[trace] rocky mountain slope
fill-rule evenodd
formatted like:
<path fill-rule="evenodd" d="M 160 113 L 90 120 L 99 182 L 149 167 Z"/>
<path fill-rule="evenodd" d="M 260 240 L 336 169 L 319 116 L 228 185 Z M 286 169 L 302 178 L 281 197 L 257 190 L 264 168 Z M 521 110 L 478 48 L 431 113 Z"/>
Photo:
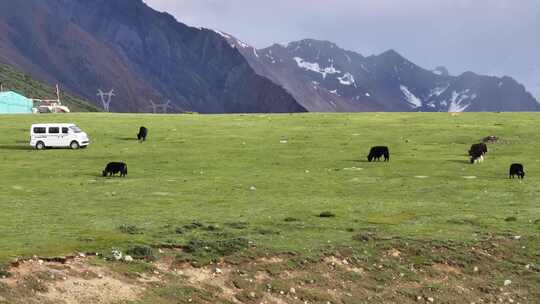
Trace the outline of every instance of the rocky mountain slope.
<path fill-rule="evenodd" d="M 305 111 L 287 91 L 266 78 L 255 73 L 243 56 L 224 39 L 213 31 L 190 27 L 178 22 L 170 15 L 154 11 L 140 0 L 27 0 L 23 1 L 0 1 L 0 62 L 11 65 L 41 80 L 51 83 L 58 83 L 75 93 L 97 102 L 97 89 L 115 89 L 116 95 L 111 106 L 111 110 L 123 112 L 147 112 L 151 110 L 149 99 L 160 103 L 170 99 L 173 111 L 193 111 L 206 113 L 253 112 L 300 112 Z"/>
<path fill-rule="evenodd" d="M 453 76 L 442 66 L 430 71 L 418 66 L 392 50 L 376 55 L 365 57 L 360 54 L 342 49 L 330 42 L 309 39 L 282 45 L 276 44 L 264 49 L 256 49 L 248 45 L 228 34 L 219 33 L 241 52 L 259 74 L 267 77 L 285 88 L 309 111 L 443 111 L 455 112 L 470 111 L 540 111 L 540 104 L 521 84 L 509 77 L 490 77 L 468 72 L 458 76 Z"/>

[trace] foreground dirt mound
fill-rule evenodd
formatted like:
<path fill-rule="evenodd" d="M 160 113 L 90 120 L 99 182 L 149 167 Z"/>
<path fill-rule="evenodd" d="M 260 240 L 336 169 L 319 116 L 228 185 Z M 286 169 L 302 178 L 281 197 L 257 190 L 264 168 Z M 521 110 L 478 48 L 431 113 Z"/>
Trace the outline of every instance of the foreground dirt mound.
<path fill-rule="evenodd" d="M 129 280 L 106 268 L 92 265 L 90 260 L 86 258 L 77 258 L 64 263 L 52 262 L 47 262 L 37 259 L 19 262 L 17 266 L 10 269 L 10 276 L 0 281 L 0 290 L 4 290 L 0 298 L 0 303 L 20 303 L 64 303 L 68 304 L 89 303 L 117 303 L 124 301 L 134 300 L 140 297 L 146 288 L 142 281 Z"/>
<path fill-rule="evenodd" d="M 540 269 L 538 265 L 540 254 L 537 248 L 528 247 L 538 242 L 517 236 L 490 237 L 471 244 L 390 239 L 382 239 L 370 234 L 362 234 L 355 237 L 354 246 L 333 250 L 310 256 L 295 253 L 265 254 L 253 248 L 236 255 L 225 257 L 203 267 L 194 267 L 200 263 L 186 263 L 182 251 L 178 249 L 160 250 L 154 261 L 113 262 L 97 257 L 80 257 L 60 263 L 34 259 L 20 263 L 9 270 L 11 276 L 0 281 L 0 303 L 102 303 L 106 304 L 129 303 L 230 303 L 269 304 L 338 303 L 342 304 L 361 303 L 539 303 Z"/>

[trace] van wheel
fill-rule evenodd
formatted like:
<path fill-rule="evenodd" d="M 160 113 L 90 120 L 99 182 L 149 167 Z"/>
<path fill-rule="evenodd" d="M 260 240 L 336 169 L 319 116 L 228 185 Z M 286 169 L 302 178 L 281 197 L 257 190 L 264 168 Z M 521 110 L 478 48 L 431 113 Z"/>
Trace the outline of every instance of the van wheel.
<path fill-rule="evenodd" d="M 38 150 L 43 150 L 45 149 L 45 145 L 42 141 L 38 141 L 40 142 L 37 142 L 35 148 Z"/>
<path fill-rule="evenodd" d="M 72 143 L 71 141 L 70 147 L 71 149 L 76 150 L 80 148 L 80 146 L 78 142 L 74 141 Z"/>

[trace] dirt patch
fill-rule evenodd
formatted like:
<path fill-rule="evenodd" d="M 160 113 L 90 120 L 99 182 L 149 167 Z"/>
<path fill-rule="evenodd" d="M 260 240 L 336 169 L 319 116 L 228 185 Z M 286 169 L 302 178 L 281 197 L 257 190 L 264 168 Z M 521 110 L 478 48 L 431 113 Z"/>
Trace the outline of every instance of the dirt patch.
<path fill-rule="evenodd" d="M 350 304 L 362 299 L 363 303 L 535 303 L 540 296 L 537 285 L 540 280 L 540 269 L 536 266 L 537 254 L 524 249 L 532 241 L 530 237 L 488 236 L 471 243 L 440 241 L 408 240 L 381 236 L 373 233 L 365 238 L 352 238 L 350 247 L 325 251 L 317 255 L 305 255 L 294 253 L 269 254 L 253 249 L 198 267 L 186 262 L 179 262 L 177 257 L 180 253 L 175 249 L 163 249 L 154 261 L 124 262 L 107 262 L 97 258 L 68 260 L 63 263 L 34 260 L 23 262 L 10 269 L 11 276 L 0 281 L 0 303 L 68 303 L 121 303 L 140 300 L 144 303 L 161 303 L 166 304 L 191 303 L 204 304 L 221 303 L 270 304 L 335 303 Z"/>
<path fill-rule="evenodd" d="M 26 295 L 44 303 L 64 303 L 68 304 L 87 303 L 117 303 L 121 301 L 131 301 L 139 298 L 146 288 L 144 284 L 134 281 L 124 280 L 107 268 L 90 265 L 87 259 L 77 258 L 64 263 L 48 262 L 37 259 L 19 262 L 17 266 L 9 269 L 10 277 L 0 281 L 10 287 L 15 294 Z"/>

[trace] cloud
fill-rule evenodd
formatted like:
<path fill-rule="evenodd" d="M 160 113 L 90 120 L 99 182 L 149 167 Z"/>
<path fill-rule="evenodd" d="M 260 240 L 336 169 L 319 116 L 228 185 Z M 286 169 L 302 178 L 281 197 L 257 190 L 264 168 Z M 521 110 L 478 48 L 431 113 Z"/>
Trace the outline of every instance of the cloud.
<path fill-rule="evenodd" d="M 388 49 L 395 49 L 414 62 L 428 68 L 445 64 L 454 74 L 470 70 L 480 73 L 496 75 L 510 75 L 525 83 L 529 89 L 535 88 L 535 95 L 540 97 L 539 71 L 540 61 L 536 58 L 540 53 L 540 1 L 534 0 L 311 0 L 145 0 L 154 9 L 170 12 L 180 21 L 190 25 L 219 29 L 230 33 L 259 48 L 268 46 L 276 42 L 282 43 L 307 38 L 330 40 L 345 48 L 367 55 L 383 52 Z"/>

